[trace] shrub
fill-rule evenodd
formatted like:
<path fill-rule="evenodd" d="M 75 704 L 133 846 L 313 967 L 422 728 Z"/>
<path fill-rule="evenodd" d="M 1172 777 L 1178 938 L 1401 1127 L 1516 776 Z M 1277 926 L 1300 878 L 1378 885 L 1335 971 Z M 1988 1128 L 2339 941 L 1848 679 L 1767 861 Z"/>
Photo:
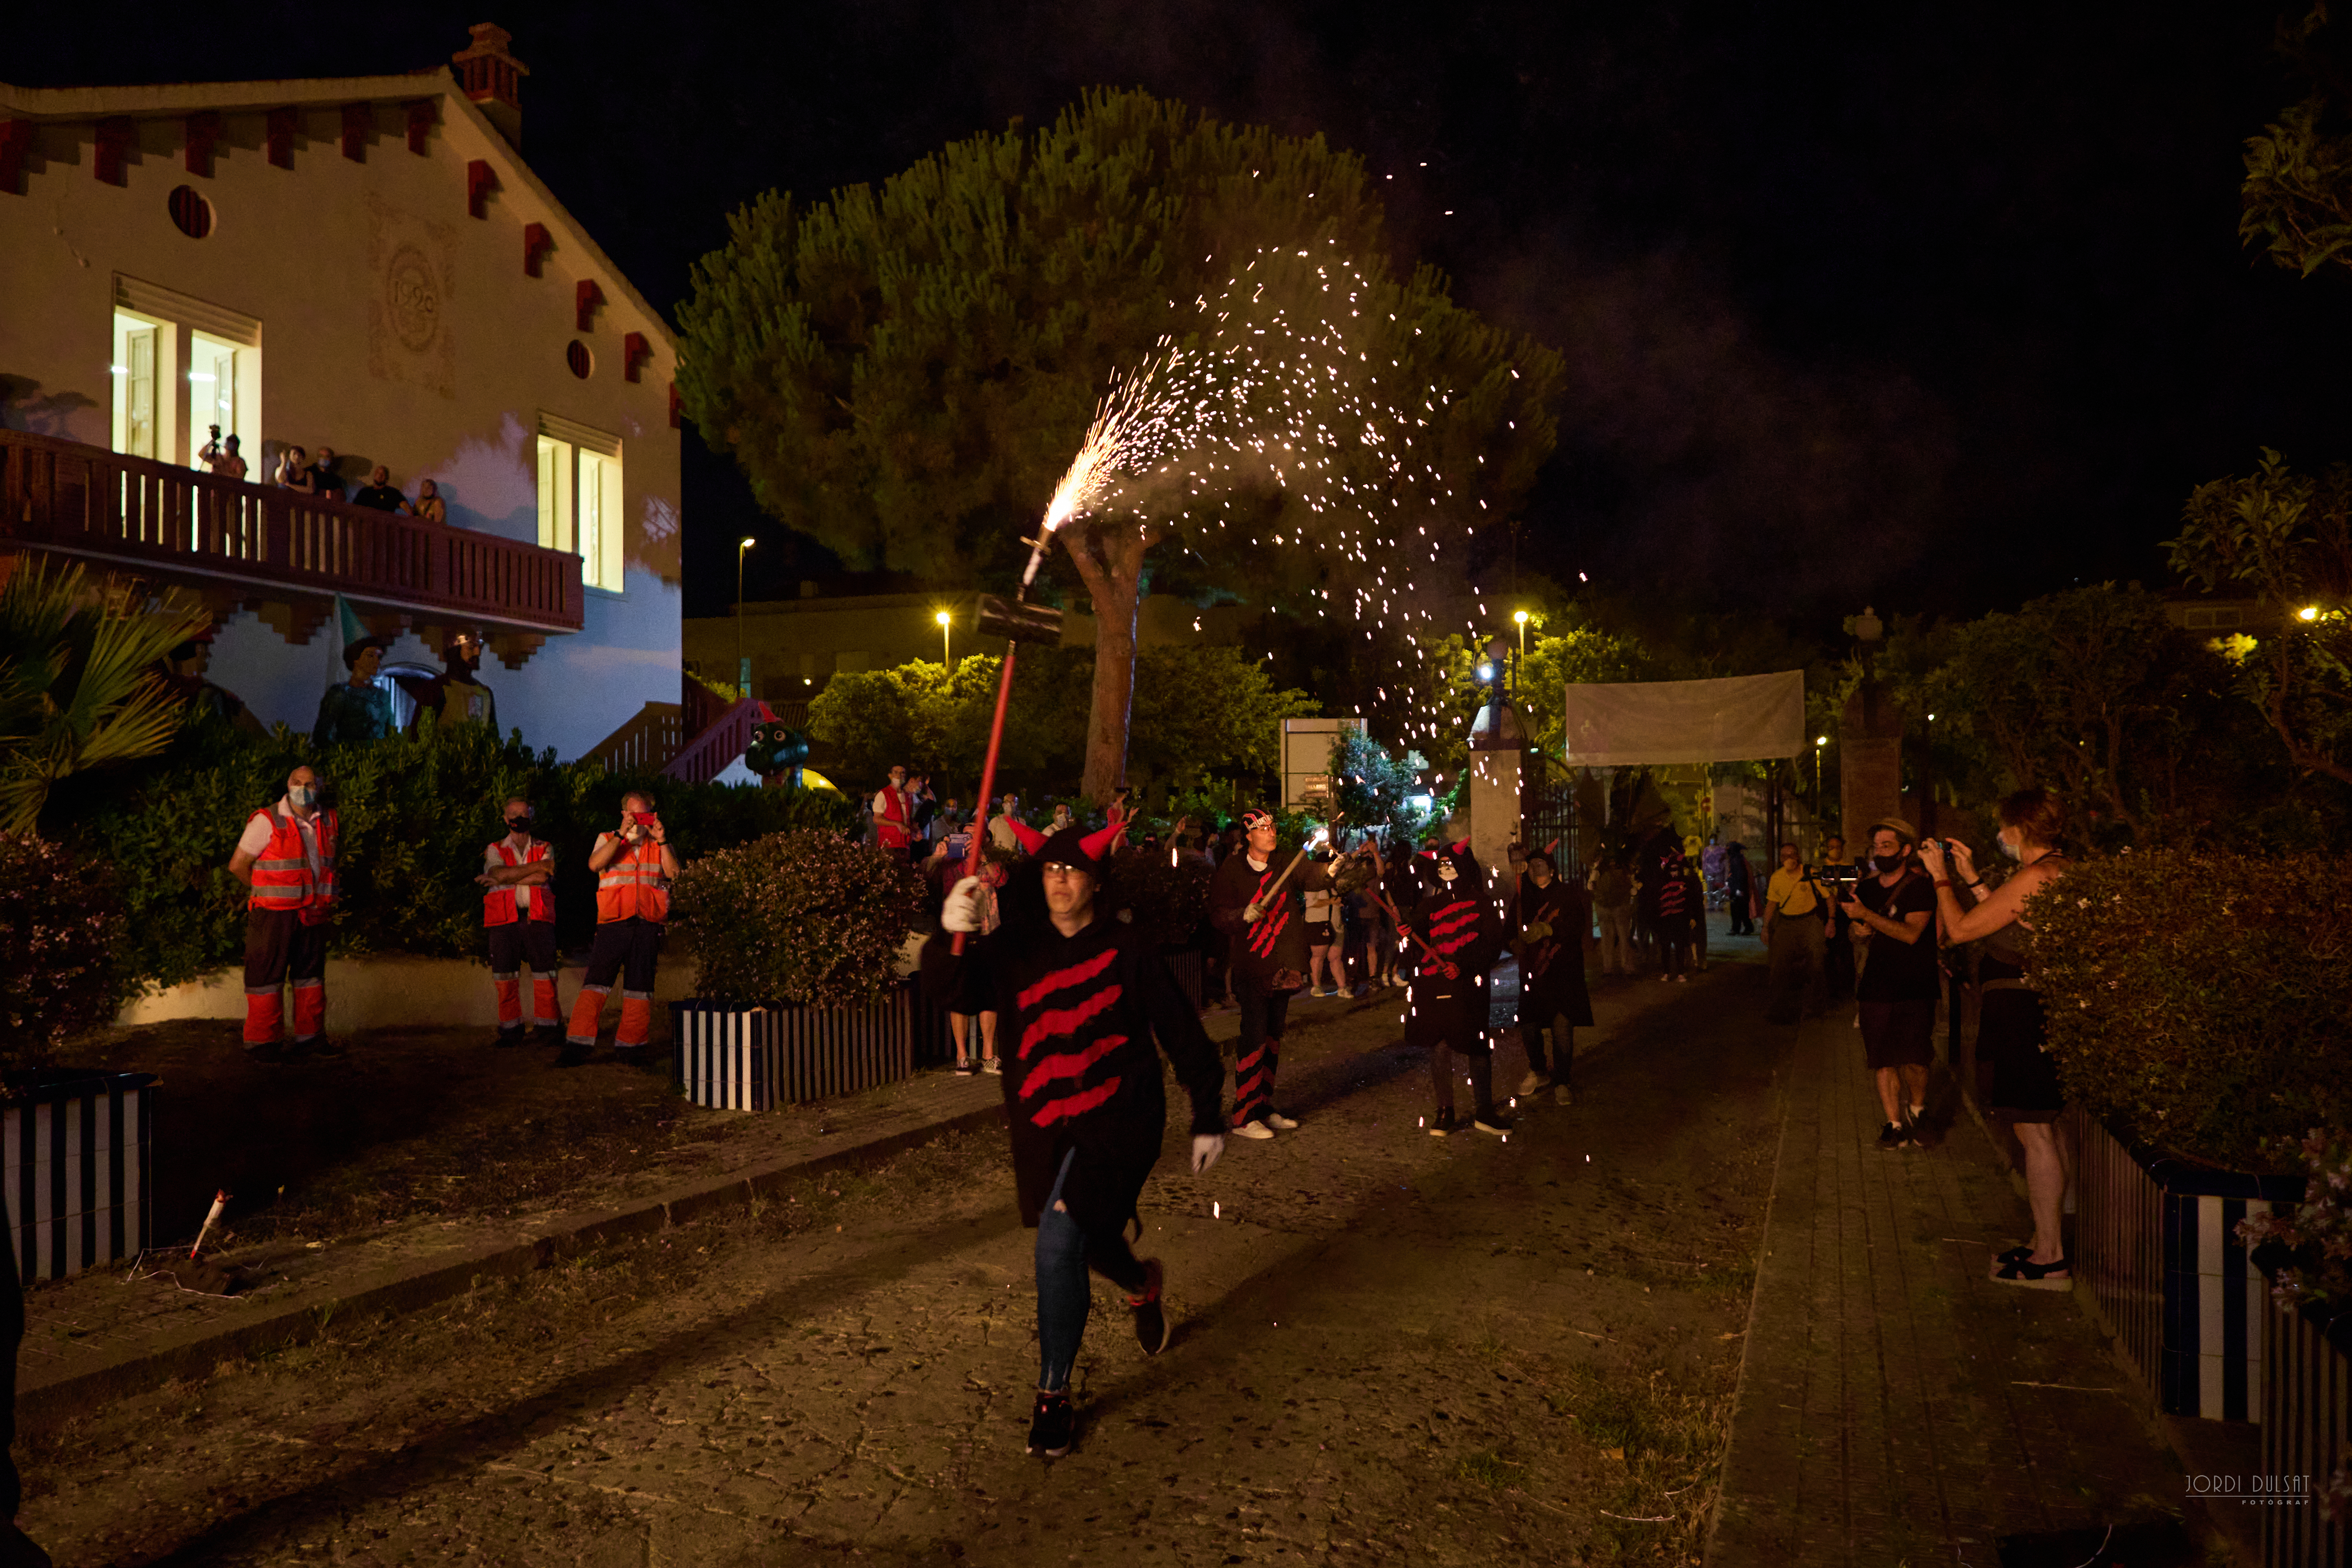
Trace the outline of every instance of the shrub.
<path fill-rule="evenodd" d="M 504 833 L 499 813 L 505 797 L 520 793 L 536 806 L 535 832 L 555 847 L 558 939 L 570 948 L 585 942 L 594 923 L 593 882 L 584 865 L 595 835 L 617 822 L 622 794 L 640 785 L 652 791 L 682 858 L 726 848 L 790 827 L 848 828 L 856 819 L 855 804 L 828 793 L 703 785 L 606 774 L 597 763 L 563 763 L 473 724 L 443 729 L 426 722 L 415 736 L 320 749 L 285 730 L 257 737 L 213 725 L 186 731 L 171 752 L 57 801 L 51 814 L 67 841 L 112 860 L 130 921 L 119 962 L 133 981 L 160 986 L 181 983 L 235 962 L 242 955 L 247 892 L 225 869 L 246 821 L 282 795 L 285 774 L 306 761 L 326 774 L 328 802 L 340 812 L 339 906 L 331 949 L 341 956 L 389 951 L 431 956 L 471 955 L 480 948 L 480 889 L 473 883 L 486 846 Z"/>
<path fill-rule="evenodd" d="M 68 1036 L 108 1024 L 131 992 L 112 955 L 126 923 L 107 870 L 32 834 L 0 832 L 0 1068 L 24 1069 L 43 1068 Z"/>
<path fill-rule="evenodd" d="M 685 867 L 672 891 L 676 917 L 694 937 L 703 994 L 743 1004 L 787 1001 L 820 1007 L 859 1005 L 882 995 L 895 982 L 895 961 L 922 910 L 923 883 L 904 858 L 823 829 L 804 828 L 768 836 L 738 848 L 714 852 Z"/>
<path fill-rule="evenodd" d="M 2281 1169 L 2280 1141 L 2352 1120 L 2352 1055 L 2347 1055 L 2345 1022 L 2352 1008 L 2352 922 L 2340 892 L 2341 863 L 2317 856 L 2261 860 L 2183 850 L 2128 854 L 2081 866 L 2032 904 L 2037 979 L 2048 1004 L 2050 1045 L 2067 1091 L 2121 1134 L 2145 1146 L 2237 1170 L 2267 1173 Z"/>
<path fill-rule="evenodd" d="M 2281 1304 L 2292 1307 L 2304 1300 L 2321 1304 L 2339 1313 L 2352 1304 L 2352 1147 L 2344 1136 L 2315 1130 L 2279 1152 L 2306 1174 L 2305 1200 L 2285 1214 L 2256 1214 L 2238 1222 L 2239 1237 L 2256 1251 L 2255 1260 L 2273 1271 L 2273 1295 Z"/>

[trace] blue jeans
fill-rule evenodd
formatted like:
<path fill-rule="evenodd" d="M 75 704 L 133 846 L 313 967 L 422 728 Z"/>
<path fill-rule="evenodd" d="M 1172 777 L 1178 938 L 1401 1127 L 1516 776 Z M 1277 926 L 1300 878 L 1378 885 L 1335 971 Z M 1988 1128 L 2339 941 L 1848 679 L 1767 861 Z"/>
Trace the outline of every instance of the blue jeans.
<path fill-rule="evenodd" d="M 1141 1290 L 1146 1271 L 1127 1243 L 1123 1226 L 1108 1237 L 1089 1241 L 1074 1217 L 1058 1205 L 1075 1157 L 1075 1149 L 1066 1153 L 1039 1219 L 1035 1252 L 1041 1392 L 1058 1392 L 1066 1389 L 1090 1310 L 1089 1266 L 1130 1292 Z"/>

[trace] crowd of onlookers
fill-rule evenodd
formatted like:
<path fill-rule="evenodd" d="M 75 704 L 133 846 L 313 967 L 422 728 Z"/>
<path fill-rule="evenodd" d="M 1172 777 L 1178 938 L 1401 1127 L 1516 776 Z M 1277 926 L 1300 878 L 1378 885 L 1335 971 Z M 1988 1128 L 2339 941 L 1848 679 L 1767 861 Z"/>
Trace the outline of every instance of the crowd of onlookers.
<path fill-rule="evenodd" d="M 439 523 L 447 522 L 446 506 L 433 478 L 420 479 L 414 498 L 392 484 L 387 466 L 379 463 L 371 469 L 364 483 L 353 488 L 341 477 L 338 456 L 331 447 L 320 446 L 314 458 L 299 445 L 283 447 L 264 482 L 301 494 Z M 211 439 L 197 455 L 208 471 L 217 477 L 246 480 L 251 469 L 240 450 L 239 438 L 234 434 L 223 437 L 214 426 Z"/>

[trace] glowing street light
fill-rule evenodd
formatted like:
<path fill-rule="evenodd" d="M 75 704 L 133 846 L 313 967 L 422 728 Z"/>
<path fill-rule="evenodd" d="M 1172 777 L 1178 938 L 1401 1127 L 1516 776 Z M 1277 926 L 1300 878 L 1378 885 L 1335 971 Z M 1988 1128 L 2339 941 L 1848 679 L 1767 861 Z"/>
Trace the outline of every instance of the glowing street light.
<path fill-rule="evenodd" d="M 940 610 L 934 615 L 935 623 L 941 628 L 943 653 L 942 657 L 943 668 L 951 671 L 950 647 L 951 644 L 951 616 L 948 610 Z"/>
<path fill-rule="evenodd" d="M 739 575 L 737 610 L 738 635 L 739 693 L 740 697 L 749 698 L 749 661 L 744 649 L 743 618 L 744 576 L 744 562 L 746 553 L 756 542 L 752 536 L 744 536 L 739 541 L 738 554 Z"/>
<path fill-rule="evenodd" d="M 2307 623 L 2315 621 L 2318 617 L 2319 612 L 2318 607 L 2315 605 L 2306 605 L 2298 611 L 2298 619 Z"/>

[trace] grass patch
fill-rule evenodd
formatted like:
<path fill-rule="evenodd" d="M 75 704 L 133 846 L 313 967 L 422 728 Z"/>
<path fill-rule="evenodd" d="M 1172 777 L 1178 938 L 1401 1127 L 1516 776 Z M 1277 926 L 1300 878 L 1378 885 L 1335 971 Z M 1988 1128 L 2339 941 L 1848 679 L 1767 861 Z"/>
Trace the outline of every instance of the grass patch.
<path fill-rule="evenodd" d="M 1459 1457 L 1454 1461 L 1453 1471 L 1458 1478 L 1494 1489 L 1517 1486 L 1523 1483 L 1528 1474 L 1528 1466 L 1507 1458 L 1495 1449 L 1480 1449 Z"/>

